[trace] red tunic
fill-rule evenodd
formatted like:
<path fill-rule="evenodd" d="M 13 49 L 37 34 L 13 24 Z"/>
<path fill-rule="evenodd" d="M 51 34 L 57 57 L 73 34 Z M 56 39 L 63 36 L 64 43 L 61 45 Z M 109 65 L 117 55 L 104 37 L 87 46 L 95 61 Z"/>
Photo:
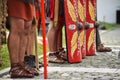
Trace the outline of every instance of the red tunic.
<path fill-rule="evenodd" d="M 37 19 L 41 18 L 41 14 L 40 9 L 41 8 L 40 6 L 41 2 L 38 0 L 34 0 L 35 9 L 36 13 L 36 17 Z"/>
<path fill-rule="evenodd" d="M 27 3 L 20 1 L 22 0 L 9 0 L 7 1 L 8 11 L 8 15 L 14 17 L 21 18 L 28 21 L 33 19 L 34 11 L 34 4 L 32 3 L 25 2 Z"/>

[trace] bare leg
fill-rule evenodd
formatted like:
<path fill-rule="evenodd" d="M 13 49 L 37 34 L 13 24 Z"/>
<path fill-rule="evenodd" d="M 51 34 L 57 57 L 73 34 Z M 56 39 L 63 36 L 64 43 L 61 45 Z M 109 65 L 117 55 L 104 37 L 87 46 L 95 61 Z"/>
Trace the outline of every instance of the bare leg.
<path fill-rule="evenodd" d="M 20 36 L 21 41 L 20 42 L 20 49 L 19 53 L 20 57 L 20 62 L 23 62 L 24 61 L 24 57 L 25 55 L 26 49 L 28 45 L 27 46 L 28 40 L 28 34 L 30 33 L 30 29 L 32 21 L 24 21 L 24 26 L 23 31 Z"/>
<path fill-rule="evenodd" d="M 58 26 L 54 27 L 53 25 L 53 21 L 50 21 L 50 27 L 48 31 L 48 37 L 49 51 L 50 51 L 49 56 L 49 62 L 53 63 L 51 62 L 56 63 L 64 63 L 64 61 L 59 54 L 58 50 L 58 46 L 61 46 L 61 42 L 62 44 L 61 40 L 60 43 L 58 39 L 63 39 L 61 37 L 62 35 L 61 34 L 61 30 L 59 30 L 59 27 L 61 26 Z M 58 38 L 59 36 L 60 38 Z M 59 43 L 58 44 L 58 42 L 59 42 Z M 59 56 L 59 57 L 58 58 L 58 56 Z"/>
<path fill-rule="evenodd" d="M 20 35 L 22 31 L 23 27 L 22 28 L 24 21 L 22 20 L 14 17 L 10 17 L 10 23 L 11 27 L 9 36 L 8 37 L 8 48 L 10 56 L 10 60 L 11 64 L 18 63 L 19 61 L 19 55 L 20 41 Z"/>
<path fill-rule="evenodd" d="M 34 50 L 34 44 L 35 46 L 34 41 L 35 41 L 35 37 L 34 33 L 35 35 L 34 28 L 34 27 L 38 25 L 34 25 L 34 24 L 30 26 L 29 31 L 30 31 L 27 37 L 27 42 L 26 55 L 24 59 L 24 60 L 28 65 L 32 67 L 36 67 L 35 61 L 36 55 L 35 57 L 33 53 L 35 52 L 33 52 Z M 43 65 L 43 64 L 39 62 L 39 67 L 42 67 Z M 39 21 L 36 21 L 36 24 L 39 24 L 37 22 Z"/>
<path fill-rule="evenodd" d="M 57 38 L 58 34 L 57 31 L 57 27 L 54 27 L 53 25 L 53 21 L 50 21 L 50 26 L 48 27 L 50 27 L 48 31 L 48 38 L 49 50 L 50 52 L 54 52 L 57 51 Z"/>
<path fill-rule="evenodd" d="M 57 50 L 59 51 L 59 55 L 61 55 L 62 59 L 66 61 L 67 61 L 67 56 L 66 52 L 63 47 L 62 44 L 62 29 L 64 24 L 63 23 L 59 23 L 58 28 L 59 28 L 58 31 L 57 44 Z"/>
<path fill-rule="evenodd" d="M 34 45 L 34 31 L 33 27 L 34 26 L 30 27 L 30 31 L 27 38 L 28 38 L 27 48 L 26 52 L 27 50 L 27 55 L 30 56 L 28 55 L 33 55 Z"/>
<path fill-rule="evenodd" d="M 35 38 L 34 31 L 34 27 L 38 26 L 36 27 L 40 26 L 38 21 L 40 20 L 38 19 L 37 18 L 34 25 L 33 23 L 30 27 L 30 31 L 28 35 L 28 39 L 27 50 L 26 51 L 28 56 L 31 55 L 33 55 L 34 51 L 33 53 L 34 49 L 34 44 Z M 36 24 L 36 25 L 35 26 L 35 24 Z"/>
<path fill-rule="evenodd" d="M 57 41 L 57 50 L 60 48 L 62 48 L 62 33 L 63 23 L 59 23 L 58 25 L 58 29 L 59 28 L 57 32 L 58 32 Z"/>

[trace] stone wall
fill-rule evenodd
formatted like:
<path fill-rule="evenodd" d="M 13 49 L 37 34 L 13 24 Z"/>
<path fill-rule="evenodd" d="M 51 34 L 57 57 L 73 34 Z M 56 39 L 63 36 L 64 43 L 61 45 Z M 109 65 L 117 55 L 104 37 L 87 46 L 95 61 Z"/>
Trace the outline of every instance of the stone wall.
<path fill-rule="evenodd" d="M 7 13 L 7 9 L 6 2 L 8 0 L 0 0 L 0 50 L 2 46 L 2 44 L 6 43 L 6 29 L 5 25 Z M 0 66 L 2 62 L 2 57 L 0 52 Z"/>

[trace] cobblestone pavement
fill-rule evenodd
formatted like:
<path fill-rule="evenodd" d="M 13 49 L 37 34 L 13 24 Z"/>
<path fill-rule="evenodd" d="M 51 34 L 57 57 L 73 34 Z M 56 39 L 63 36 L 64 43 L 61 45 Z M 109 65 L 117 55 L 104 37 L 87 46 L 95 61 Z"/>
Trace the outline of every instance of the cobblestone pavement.
<path fill-rule="evenodd" d="M 107 32 L 107 35 L 106 32 L 100 35 L 103 36 L 101 38 L 103 43 L 107 45 L 109 45 L 120 46 L 120 28 L 118 28 L 112 31 Z"/>
<path fill-rule="evenodd" d="M 83 62 L 71 64 L 67 62 L 63 64 L 60 64 L 48 63 L 48 79 L 61 80 L 120 80 L 120 57 L 118 56 L 120 53 L 120 39 L 119 34 L 120 28 L 117 28 L 117 29 L 109 31 L 102 33 L 101 32 L 101 36 L 102 42 L 106 45 L 104 46 L 108 46 L 112 48 L 113 49 L 112 52 L 96 52 L 96 55 L 94 56 L 88 56 L 84 59 L 81 61 Z M 32 79 L 44 79 L 43 68 L 40 68 L 40 76 L 35 77 Z M 10 78 L 9 74 L 2 76 L 1 80 L 6 79 L 10 79 Z"/>

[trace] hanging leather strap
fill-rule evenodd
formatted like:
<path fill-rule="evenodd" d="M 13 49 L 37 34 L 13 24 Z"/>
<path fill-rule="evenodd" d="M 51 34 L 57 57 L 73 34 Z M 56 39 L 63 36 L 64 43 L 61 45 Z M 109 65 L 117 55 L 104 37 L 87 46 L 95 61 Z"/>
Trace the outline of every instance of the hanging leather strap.
<path fill-rule="evenodd" d="M 54 8 L 55 6 L 54 13 L 54 27 L 56 27 L 58 23 L 58 19 L 59 7 L 59 0 L 55 0 L 55 4 Z"/>

